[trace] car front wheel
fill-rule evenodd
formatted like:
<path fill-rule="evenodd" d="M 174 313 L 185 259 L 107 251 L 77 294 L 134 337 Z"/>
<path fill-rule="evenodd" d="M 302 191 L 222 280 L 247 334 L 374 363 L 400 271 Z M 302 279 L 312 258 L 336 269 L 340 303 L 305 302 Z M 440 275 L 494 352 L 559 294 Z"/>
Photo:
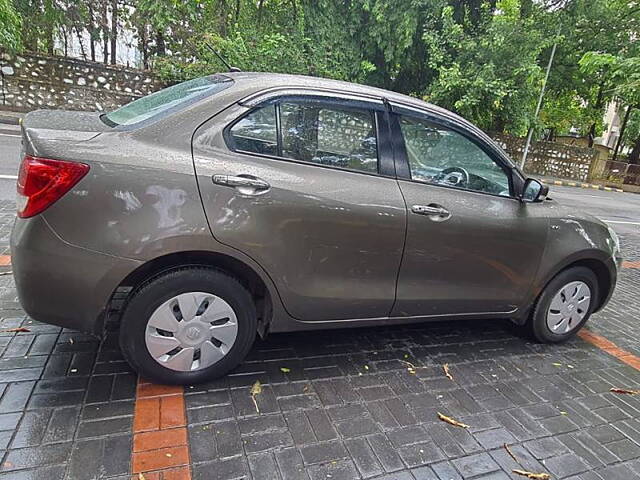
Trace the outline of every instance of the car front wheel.
<path fill-rule="evenodd" d="M 584 267 L 572 267 L 561 272 L 549 282 L 539 297 L 530 319 L 530 326 L 532 333 L 536 340 L 546 343 L 557 343 L 565 341 L 571 337 L 585 324 L 595 307 L 598 299 L 598 287 L 596 275 L 589 269 Z"/>
<path fill-rule="evenodd" d="M 188 267 L 170 272 L 149 281 L 135 291 L 125 307 L 120 328 L 120 343 L 124 356 L 134 369 L 144 378 L 166 384 L 191 384 L 213 379 L 225 374 L 240 363 L 248 353 L 254 341 L 256 332 L 256 311 L 251 295 L 236 279 L 212 268 Z"/>

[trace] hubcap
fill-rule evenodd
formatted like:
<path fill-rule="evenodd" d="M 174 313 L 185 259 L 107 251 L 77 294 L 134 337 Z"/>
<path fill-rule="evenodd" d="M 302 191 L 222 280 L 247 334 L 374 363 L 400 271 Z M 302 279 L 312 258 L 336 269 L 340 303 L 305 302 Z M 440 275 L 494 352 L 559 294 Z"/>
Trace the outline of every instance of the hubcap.
<path fill-rule="evenodd" d="M 560 289 L 553 298 L 550 304 L 547 315 L 547 325 L 551 332 L 558 334 L 565 334 L 575 329 L 585 317 L 589 309 L 591 292 L 589 286 L 585 283 L 581 281 L 574 281 L 569 283 Z"/>
<path fill-rule="evenodd" d="M 190 371 L 199 370 L 210 366 L 222 359 L 231 349 L 237 337 L 238 327 L 235 312 L 225 300 L 210 293 L 198 292 L 188 292 L 176 296 L 166 301 L 156 309 L 149 319 L 145 334 L 146 347 L 153 358 L 163 366 L 176 371 Z"/>

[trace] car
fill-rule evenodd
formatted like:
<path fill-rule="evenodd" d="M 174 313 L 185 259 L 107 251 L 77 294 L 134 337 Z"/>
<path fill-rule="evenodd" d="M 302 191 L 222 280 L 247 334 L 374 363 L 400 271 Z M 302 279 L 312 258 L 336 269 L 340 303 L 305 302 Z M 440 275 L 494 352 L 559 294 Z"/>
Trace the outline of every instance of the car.
<path fill-rule="evenodd" d="M 109 113 L 38 111 L 27 114 L 22 124 L 23 156 L 18 179 L 18 214 L 11 235 L 12 264 L 19 299 L 26 313 L 35 320 L 101 336 L 107 320 L 118 320 L 121 350 L 132 367 L 146 379 L 169 384 L 192 384 L 222 376 L 242 362 L 256 339 L 269 333 L 412 323 L 430 320 L 508 319 L 529 330 L 538 342 L 565 342 L 607 303 L 615 287 L 621 257 L 618 236 L 600 220 L 560 206 L 540 181 L 527 177 L 485 133 L 453 113 L 411 97 L 376 88 L 320 78 L 277 74 L 233 72 L 189 80 L 139 99 Z"/>

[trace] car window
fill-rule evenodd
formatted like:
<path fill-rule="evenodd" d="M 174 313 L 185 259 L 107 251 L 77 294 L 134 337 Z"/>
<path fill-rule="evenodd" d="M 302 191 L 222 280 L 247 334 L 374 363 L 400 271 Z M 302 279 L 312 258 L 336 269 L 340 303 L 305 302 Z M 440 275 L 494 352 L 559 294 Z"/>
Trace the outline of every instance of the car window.
<path fill-rule="evenodd" d="M 406 148 L 412 180 L 451 186 L 476 191 L 506 196 L 510 195 L 509 178 L 503 169 L 473 141 L 454 131 L 420 118 L 400 116 L 400 125 Z"/>
<path fill-rule="evenodd" d="M 196 101 L 216 94 L 230 87 L 233 83 L 232 79 L 219 75 L 210 75 L 212 76 L 198 78 L 174 85 L 138 99 L 102 116 L 103 120 L 111 126 L 126 125 L 133 125 L 147 120 L 160 118 L 169 113 L 183 108 Z"/>
<path fill-rule="evenodd" d="M 239 150 L 269 155 L 277 155 L 276 105 L 271 104 L 253 111 L 244 117 L 231 128 L 230 132 L 235 144 L 235 148 Z"/>
<path fill-rule="evenodd" d="M 280 106 L 282 133 L 282 157 L 330 166 L 370 172 L 378 172 L 377 144 L 373 112 L 337 106 L 319 101 L 310 102 L 283 102 Z"/>

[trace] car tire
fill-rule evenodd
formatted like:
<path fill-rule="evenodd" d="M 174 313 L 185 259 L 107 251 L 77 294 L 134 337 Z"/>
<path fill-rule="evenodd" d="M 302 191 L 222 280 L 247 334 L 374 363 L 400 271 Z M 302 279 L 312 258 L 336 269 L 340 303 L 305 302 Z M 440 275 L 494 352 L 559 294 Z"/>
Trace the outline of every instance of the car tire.
<path fill-rule="evenodd" d="M 578 332 L 589 318 L 595 307 L 599 296 L 597 278 L 593 271 L 585 267 L 571 267 L 559 273 L 548 283 L 538 298 L 529 320 L 529 328 L 532 335 L 537 341 L 545 343 L 558 343 L 566 341 Z"/>
<path fill-rule="evenodd" d="M 148 380 L 165 384 L 195 384 L 222 376 L 241 363 L 251 348 L 256 337 L 257 325 L 255 305 L 249 292 L 234 278 L 219 270 L 203 267 L 186 267 L 165 273 L 146 282 L 134 291 L 125 306 L 120 327 L 119 340 L 125 358 L 139 375 Z M 161 353 L 172 346 L 176 347 L 165 353 Z"/>

